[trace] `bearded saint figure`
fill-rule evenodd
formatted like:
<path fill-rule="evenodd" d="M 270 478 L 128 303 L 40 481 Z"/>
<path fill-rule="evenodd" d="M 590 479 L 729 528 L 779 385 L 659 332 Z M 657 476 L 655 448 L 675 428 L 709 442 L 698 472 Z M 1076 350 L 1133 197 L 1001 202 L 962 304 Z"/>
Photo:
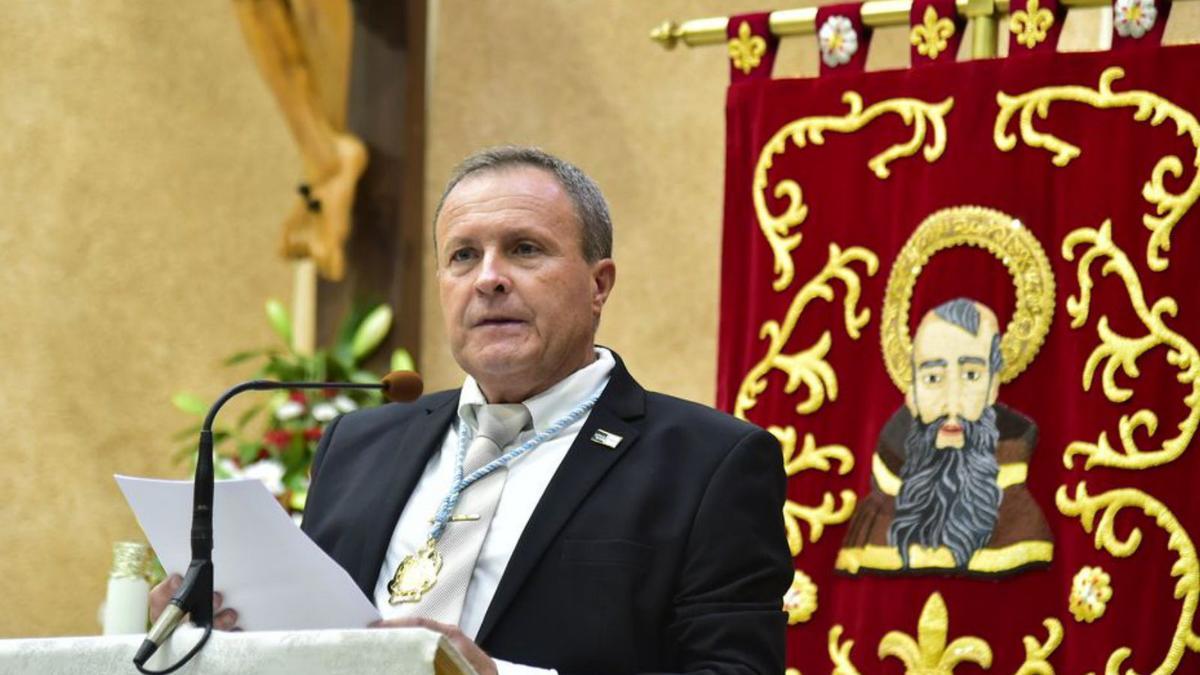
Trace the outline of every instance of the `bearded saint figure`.
<path fill-rule="evenodd" d="M 961 297 L 938 306 L 923 317 L 913 338 L 912 380 L 903 405 L 884 426 L 873 461 L 872 490 L 857 506 L 835 566 L 845 573 L 1002 575 L 1050 563 L 1054 541 L 1042 512 L 1025 485 L 1028 464 L 1038 437 L 1035 423 L 1023 415 L 997 402 L 1003 360 L 999 327 L 995 314 L 983 304 Z"/>

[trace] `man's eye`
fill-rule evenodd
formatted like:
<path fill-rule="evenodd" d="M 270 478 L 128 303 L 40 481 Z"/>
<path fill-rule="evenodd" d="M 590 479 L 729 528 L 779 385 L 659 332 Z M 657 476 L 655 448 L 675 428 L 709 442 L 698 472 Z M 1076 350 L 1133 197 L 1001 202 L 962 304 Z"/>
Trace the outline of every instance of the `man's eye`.
<path fill-rule="evenodd" d="M 965 380 L 972 382 L 978 381 L 980 379 L 981 375 L 979 371 L 971 370 L 963 372 L 963 376 Z"/>
<path fill-rule="evenodd" d="M 514 247 L 514 253 L 518 255 L 531 255 L 540 251 L 540 248 L 534 244 L 527 242 L 521 242 Z"/>
<path fill-rule="evenodd" d="M 458 249 L 451 253 L 450 258 L 450 262 L 460 262 L 470 260 L 474 254 L 471 249 Z"/>
<path fill-rule="evenodd" d="M 923 382 L 928 385 L 931 385 L 940 383 L 942 379 L 941 375 L 933 373 L 928 373 L 923 376 Z"/>

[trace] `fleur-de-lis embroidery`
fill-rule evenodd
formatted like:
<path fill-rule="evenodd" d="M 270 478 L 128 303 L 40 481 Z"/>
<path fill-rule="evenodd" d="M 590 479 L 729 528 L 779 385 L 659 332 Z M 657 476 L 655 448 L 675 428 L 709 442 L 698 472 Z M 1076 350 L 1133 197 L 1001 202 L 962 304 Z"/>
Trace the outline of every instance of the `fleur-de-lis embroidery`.
<path fill-rule="evenodd" d="M 903 661 L 907 673 L 921 673 L 927 675 L 952 675 L 954 668 L 963 661 L 971 661 L 986 669 L 991 666 L 992 654 L 990 646 L 982 639 L 975 637 L 960 637 L 947 644 L 948 626 L 948 611 L 940 593 L 934 592 L 927 601 L 918 620 L 917 639 L 898 631 L 892 631 L 886 634 L 879 643 L 878 652 L 880 659 L 891 655 Z"/>
<path fill-rule="evenodd" d="M 947 49 L 948 39 L 954 35 L 955 29 L 953 21 L 945 17 L 939 18 L 934 6 L 930 5 L 925 8 L 922 24 L 914 26 L 910 33 L 910 42 L 917 48 L 918 54 L 934 60 Z"/>
<path fill-rule="evenodd" d="M 729 40 L 728 46 L 730 58 L 734 67 L 748 74 L 761 63 L 762 58 L 766 51 L 766 42 L 764 38 L 751 33 L 751 28 L 748 22 L 743 21 L 738 28 L 738 37 Z"/>
<path fill-rule="evenodd" d="M 1025 10 L 1019 10 L 1012 13 L 1009 26 L 1010 30 L 1016 37 L 1017 43 L 1031 49 L 1047 39 L 1048 31 L 1054 24 L 1054 15 L 1050 10 L 1040 7 L 1039 0 L 1027 0 Z"/>

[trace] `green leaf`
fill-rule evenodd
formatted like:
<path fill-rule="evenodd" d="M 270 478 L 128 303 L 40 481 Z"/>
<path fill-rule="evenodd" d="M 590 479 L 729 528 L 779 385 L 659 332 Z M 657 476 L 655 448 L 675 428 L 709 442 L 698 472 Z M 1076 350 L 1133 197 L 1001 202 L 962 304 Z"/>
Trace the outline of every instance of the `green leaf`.
<path fill-rule="evenodd" d="M 378 376 L 368 371 L 359 370 L 350 374 L 349 378 L 351 382 L 366 384 L 378 384 L 380 380 Z"/>
<path fill-rule="evenodd" d="M 390 362 L 390 371 L 415 371 L 415 364 L 411 355 L 406 349 L 398 348 L 392 354 Z"/>
<path fill-rule="evenodd" d="M 356 330 L 351 343 L 351 352 L 356 361 L 365 357 L 377 349 L 386 336 L 392 325 L 393 315 L 391 308 L 385 304 L 381 304 L 369 313 Z"/>
<path fill-rule="evenodd" d="M 265 309 L 269 323 L 274 330 L 285 342 L 291 348 L 293 338 L 291 319 L 287 311 L 281 303 L 274 299 L 269 299 L 265 304 Z"/>
<path fill-rule="evenodd" d="M 359 297 L 353 303 L 339 325 L 334 344 L 335 349 L 342 348 L 348 352 L 354 336 L 358 328 L 368 314 L 381 304 L 378 300 L 365 300 Z"/>
<path fill-rule="evenodd" d="M 305 509 L 307 496 L 307 490 L 303 491 L 294 491 L 292 492 L 289 506 L 295 511 L 299 511 L 301 512 Z"/>
<path fill-rule="evenodd" d="M 223 362 L 223 366 L 233 366 L 257 357 L 267 354 L 269 350 L 265 349 L 255 349 L 238 352 L 226 358 Z"/>
<path fill-rule="evenodd" d="M 335 364 L 343 377 L 355 369 L 356 360 L 349 346 L 343 345 L 334 348 L 329 356 L 331 361 Z"/>
<path fill-rule="evenodd" d="M 186 392 L 179 392 L 172 396 L 172 402 L 179 410 L 195 415 L 202 416 L 206 414 L 210 405 L 199 397 L 193 394 Z"/>
<path fill-rule="evenodd" d="M 245 466 L 254 462 L 260 453 L 262 446 L 260 443 L 252 442 L 243 442 L 238 444 L 238 458 L 241 465 Z"/>

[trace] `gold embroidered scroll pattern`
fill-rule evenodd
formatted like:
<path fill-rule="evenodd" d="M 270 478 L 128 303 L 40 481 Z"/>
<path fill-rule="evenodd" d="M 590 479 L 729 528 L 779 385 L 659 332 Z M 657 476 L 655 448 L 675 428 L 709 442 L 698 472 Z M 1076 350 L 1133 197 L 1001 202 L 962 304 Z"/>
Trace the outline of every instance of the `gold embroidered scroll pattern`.
<path fill-rule="evenodd" d="M 955 34 L 955 27 L 953 21 L 944 17 L 939 18 L 936 10 L 933 5 L 928 5 L 924 11 L 922 24 L 916 25 L 910 30 L 910 41 L 917 49 L 918 54 L 935 61 L 939 55 L 948 48 L 948 39 Z"/>
<path fill-rule="evenodd" d="M 1069 497 L 1066 485 L 1060 486 L 1055 497 L 1056 507 L 1066 516 L 1079 517 L 1085 532 L 1091 533 L 1095 530 L 1094 541 L 1097 549 L 1104 548 L 1109 554 L 1120 558 L 1132 556 L 1140 546 L 1142 535 L 1139 528 L 1134 527 L 1123 540 L 1114 533 L 1114 522 L 1118 513 L 1129 506 L 1137 507 L 1169 535 L 1168 548 L 1179 555 L 1170 572 L 1172 577 L 1179 577 L 1174 594 L 1177 599 L 1183 598 L 1183 604 L 1167 654 L 1161 664 L 1152 672 L 1156 675 L 1175 672 L 1187 648 L 1200 652 L 1200 638 L 1192 628 L 1200 595 L 1200 568 L 1195 547 L 1186 530 L 1166 506 L 1145 492 L 1129 488 L 1114 489 L 1094 496 L 1088 494 L 1085 482 L 1076 485 L 1074 498 Z M 1133 652 L 1127 647 L 1120 647 L 1112 653 L 1106 665 L 1106 675 L 1118 675 L 1122 664 Z M 1100 515 L 1100 522 L 1096 523 L 1096 515 Z"/>
<path fill-rule="evenodd" d="M 1047 39 L 1048 32 L 1055 22 L 1054 15 L 1049 9 L 1039 7 L 1039 0 L 1027 0 L 1024 10 L 1018 10 L 1012 13 L 1009 25 L 1010 30 L 1014 35 L 1018 44 L 1031 49 Z"/>
<path fill-rule="evenodd" d="M 1087 320 L 1091 304 L 1093 282 L 1090 273 L 1092 262 L 1106 258 L 1099 271 L 1105 275 L 1116 274 L 1123 282 L 1134 310 L 1146 329 L 1148 334 L 1135 338 L 1123 337 L 1110 328 L 1107 316 L 1101 316 L 1097 323 L 1097 332 L 1101 342 L 1089 356 L 1083 372 L 1083 388 L 1090 389 L 1098 368 L 1103 365 L 1101 379 L 1103 391 L 1108 400 L 1117 403 L 1129 400 L 1134 392 L 1117 384 L 1115 378 L 1118 367 L 1130 378 L 1139 376 L 1138 359 L 1149 350 L 1160 345 L 1167 347 L 1166 361 L 1180 370 L 1175 379 L 1186 385 L 1191 385 L 1191 392 L 1183 399 L 1190 412 L 1178 426 L 1180 434 L 1163 442 L 1161 449 L 1142 451 L 1133 437 L 1134 431 L 1143 426 L 1150 435 L 1156 432 L 1159 419 L 1151 409 L 1141 409 L 1131 415 L 1122 415 L 1117 426 L 1123 452 L 1116 451 L 1108 441 L 1107 432 L 1101 432 L 1096 443 L 1074 442 L 1068 445 L 1063 457 L 1064 465 L 1071 469 L 1075 455 L 1087 456 L 1086 469 L 1097 465 L 1126 469 L 1144 469 L 1169 463 L 1180 456 L 1192 440 L 1200 423 L 1200 355 L 1190 341 L 1166 326 L 1163 316 L 1175 316 L 1178 310 L 1177 302 L 1169 296 L 1160 298 L 1148 307 L 1140 277 L 1127 256 L 1113 241 L 1111 221 L 1105 221 L 1099 229 L 1083 228 L 1071 232 L 1063 239 L 1062 254 L 1067 261 L 1074 261 L 1076 247 L 1087 244 L 1087 248 L 1079 259 L 1077 270 L 1079 293 L 1067 299 L 1067 311 L 1072 317 L 1072 328 L 1080 328 Z"/>
<path fill-rule="evenodd" d="M 831 282 L 838 278 L 846 287 L 843 312 L 847 333 L 856 340 L 870 317 L 870 310 L 857 308 L 861 293 L 861 279 L 851 264 L 861 263 L 869 276 L 878 270 L 878 257 L 865 248 L 852 247 L 844 251 L 835 244 L 831 244 L 828 261 L 824 268 L 794 296 L 782 323 L 770 320 L 763 323 L 759 336 L 769 340 L 766 354 L 751 368 L 740 385 L 734 408 L 734 415 L 746 420 L 746 413 L 757 404 L 758 396 L 766 390 L 768 372 L 777 369 L 787 374 L 784 393 L 792 394 L 804 383 L 809 395 L 795 407 L 798 413 L 809 414 L 820 408 L 827 399 L 836 400 L 838 387 L 836 374 L 825 359 L 832 343 L 831 332 L 825 331 L 815 345 L 796 353 L 784 354 L 784 350 L 807 304 L 818 298 L 833 302 L 835 294 Z M 843 503 L 838 507 L 832 493 L 825 493 L 821 504 L 816 506 L 802 505 L 790 500 L 785 503 L 784 518 L 792 556 L 798 555 L 804 546 L 799 524 L 802 519 L 810 527 L 809 541 L 818 541 L 826 525 L 843 523 L 851 517 L 857 497 L 851 489 L 839 493 Z M 832 459 L 839 463 L 839 475 L 846 475 L 853 467 L 853 455 L 843 445 L 818 446 L 811 434 L 806 435 L 799 455 L 795 455 L 797 438 L 794 426 L 769 428 L 783 446 L 784 461 L 789 477 L 810 468 L 829 472 Z"/>
<path fill-rule="evenodd" d="M 1200 123 L 1194 115 L 1152 92 L 1138 90 L 1113 93 L 1111 84 L 1124 76 L 1124 69 L 1112 66 L 1102 72 L 1097 90 L 1079 86 L 1062 86 L 1041 88 L 1015 96 L 999 92 L 996 97 L 1000 108 L 994 127 L 994 142 L 1001 151 L 1009 151 L 1016 147 L 1017 136 L 1006 131 L 1015 114 L 1020 111 L 1019 126 L 1020 138 L 1032 148 L 1042 148 L 1054 154 L 1052 163 L 1061 168 L 1080 155 L 1080 148 L 1054 136 L 1036 131 L 1033 125 L 1033 114 L 1045 120 L 1053 102 L 1077 102 L 1100 109 L 1133 107 L 1135 120 L 1157 126 L 1169 119 L 1174 122 L 1179 135 L 1187 134 L 1197 150 L 1192 163 L 1198 170 L 1183 193 L 1172 193 L 1165 186 L 1165 176 L 1183 177 L 1183 163 L 1177 156 L 1169 155 L 1159 159 L 1152 172 L 1151 179 L 1142 186 L 1142 197 L 1154 207 L 1155 214 L 1144 214 L 1142 220 L 1144 226 L 1151 231 L 1146 256 L 1148 266 L 1155 271 L 1165 270 L 1170 262 L 1162 255 L 1170 249 L 1172 229 L 1200 197 Z"/>
<path fill-rule="evenodd" d="M 1026 657 L 1023 663 L 1014 675 L 1054 675 L 1055 672 L 1048 659 L 1062 642 L 1064 633 L 1062 623 L 1054 618 L 1048 618 L 1042 621 L 1048 632 L 1047 640 L 1043 643 L 1039 643 L 1033 636 L 1024 636 L 1023 641 Z"/>
<path fill-rule="evenodd" d="M 918 620 L 917 639 L 898 631 L 892 631 L 883 636 L 878 647 L 878 654 L 880 659 L 890 656 L 902 660 L 908 673 L 919 673 L 923 675 L 952 675 L 954 668 L 960 663 L 966 661 L 975 663 L 984 669 L 990 668 L 992 660 L 992 650 L 986 641 L 974 636 L 959 637 L 947 644 L 949 629 L 949 615 L 941 594 L 935 591 L 927 600 Z"/>
<path fill-rule="evenodd" d="M 778 369 L 787 375 L 785 393 L 792 394 L 804 383 L 809 395 L 795 407 L 799 414 L 811 414 L 823 405 L 826 398 L 836 401 L 838 389 L 836 373 L 824 358 L 833 343 L 830 331 L 825 330 L 815 344 L 804 350 L 789 354 L 783 352 L 808 304 L 818 298 L 832 302 L 835 294 L 830 282 L 837 278 L 847 287 L 842 306 L 846 330 L 851 339 L 858 339 L 870 316 L 870 309 L 857 309 L 861 294 L 860 274 L 851 267 L 851 263 L 862 263 L 868 275 L 874 275 L 878 268 L 878 257 L 866 248 L 852 247 L 844 251 L 836 244 L 830 244 L 828 261 L 821 271 L 793 297 L 782 323 L 772 320 L 765 321 L 760 328 L 759 338 L 768 340 L 767 352 L 749 371 L 740 385 L 734 408 L 734 415 L 745 419 L 745 414 L 757 404 L 757 398 L 767 387 L 766 375 L 772 370 Z"/>
<path fill-rule="evenodd" d="M 855 640 L 850 639 L 842 642 L 841 637 L 845 628 L 839 624 L 831 627 L 828 636 L 828 651 L 830 658 L 834 665 L 831 675 L 861 675 L 851 660 L 850 655 Z"/>
<path fill-rule="evenodd" d="M 729 56 L 734 67 L 740 70 L 745 74 L 749 74 L 753 69 L 759 66 L 766 51 L 766 41 L 760 36 L 752 35 L 752 30 L 750 25 L 747 21 L 743 21 L 738 28 L 738 37 L 729 40 L 728 45 Z"/>
<path fill-rule="evenodd" d="M 843 502 L 838 508 L 832 494 L 827 492 L 818 506 L 803 505 L 787 499 L 784 508 L 784 519 L 789 547 L 793 556 L 799 555 L 803 547 L 803 536 L 798 523 L 802 520 L 808 524 L 811 542 L 816 543 L 824 533 L 824 526 L 846 522 L 850 517 L 856 504 L 856 494 L 850 490 L 842 490 L 839 494 Z M 805 434 L 799 455 L 796 454 L 796 429 L 790 425 L 786 427 L 771 426 L 767 428 L 781 443 L 786 476 L 791 477 L 803 471 L 815 469 L 826 473 L 832 469 L 831 460 L 838 462 L 838 475 L 847 475 L 854 467 L 854 458 L 849 449 L 841 445 L 817 446 L 815 438 L 812 434 Z"/>
<path fill-rule="evenodd" d="M 791 232 L 806 220 L 808 210 L 799 184 L 789 179 L 779 181 L 772 192 L 776 198 L 787 198 L 787 208 L 776 216 L 767 206 L 765 193 L 769 185 L 768 172 L 774 164 L 774 156 L 784 153 L 789 137 L 796 147 L 803 149 L 808 144 L 823 145 L 825 132 L 854 133 L 884 114 L 895 114 L 914 131 L 909 140 L 891 146 L 867 161 L 868 168 L 881 180 L 890 177 L 888 165 L 894 160 L 916 154 L 932 130 L 932 139 L 924 147 L 923 155 L 927 162 L 933 162 L 943 154 L 946 142 L 945 117 L 953 105 L 953 97 L 934 103 L 908 98 L 887 99 L 864 109 L 862 98 L 857 92 L 846 91 L 842 99 L 851 110 L 844 116 L 817 116 L 798 119 L 783 126 L 765 143 L 756 166 L 752 190 L 755 210 L 759 226 L 773 252 L 776 277 L 773 283 L 774 291 L 781 292 L 791 284 L 794 277 L 794 263 L 790 254 L 801 242 L 801 234 Z"/>

